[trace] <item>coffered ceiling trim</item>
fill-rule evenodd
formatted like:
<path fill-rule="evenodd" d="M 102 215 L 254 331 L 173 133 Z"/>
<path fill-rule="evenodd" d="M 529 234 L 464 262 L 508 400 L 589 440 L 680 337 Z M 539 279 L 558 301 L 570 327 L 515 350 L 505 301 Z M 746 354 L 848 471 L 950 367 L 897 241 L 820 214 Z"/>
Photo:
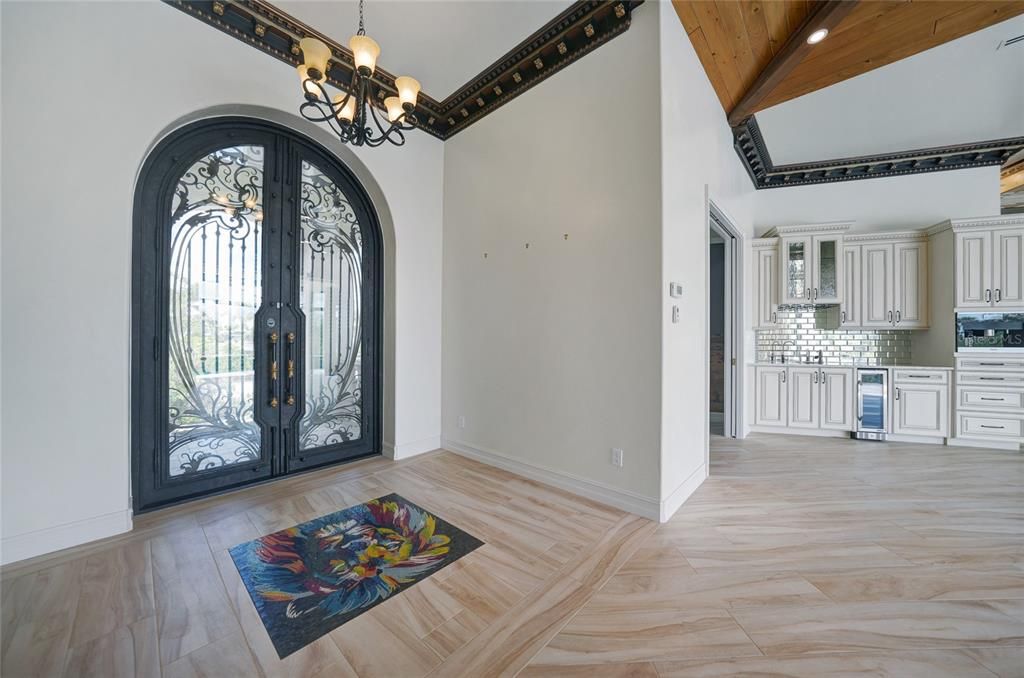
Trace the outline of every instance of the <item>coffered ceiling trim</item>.
<path fill-rule="evenodd" d="M 1018 137 L 931 148 L 911 150 L 895 153 L 834 159 L 801 164 L 773 165 L 754 116 L 733 128 L 735 149 L 757 189 L 825 183 L 996 165 L 1000 165 L 1024 147 L 1024 137 Z"/>
<path fill-rule="evenodd" d="M 440 139 L 449 138 L 629 28 L 632 12 L 643 0 L 584 0 L 575 2 L 540 29 L 447 98 L 440 101 L 421 91 L 416 111 L 420 128 Z M 263 0 L 163 0 L 168 4 L 294 67 L 301 63 L 300 38 L 317 37 L 331 48 L 333 56 L 327 71 L 328 83 L 343 90 L 351 80 L 353 65 L 351 52 L 347 48 Z M 377 66 L 374 77 L 379 86 L 380 106 L 384 97 L 395 94 L 394 75 Z"/>

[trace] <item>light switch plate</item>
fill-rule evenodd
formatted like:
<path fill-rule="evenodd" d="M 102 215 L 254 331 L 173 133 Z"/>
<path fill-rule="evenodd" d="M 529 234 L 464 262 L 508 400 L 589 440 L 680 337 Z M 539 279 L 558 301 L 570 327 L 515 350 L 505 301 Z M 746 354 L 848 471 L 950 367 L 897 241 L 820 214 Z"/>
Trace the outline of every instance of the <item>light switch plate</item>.
<path fill-rule="evenodd" d="M 670 282 L 670 287 L 669 294 L 670 292 L 670 297 L 677 298 L 682 296 L 682 284 L 675 282 Z"/>

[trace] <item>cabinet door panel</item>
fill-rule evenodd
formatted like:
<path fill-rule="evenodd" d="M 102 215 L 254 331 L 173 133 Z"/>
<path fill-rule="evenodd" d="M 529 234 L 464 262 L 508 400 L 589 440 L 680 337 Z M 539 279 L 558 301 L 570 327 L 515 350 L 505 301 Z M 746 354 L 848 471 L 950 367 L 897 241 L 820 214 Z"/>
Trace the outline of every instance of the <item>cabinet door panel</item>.
<path fill-rule="evenodd" d="M 992 234 L 989 230 L 956 234 L 955 274 L 956 278 L 956 308 L 987 308 L 992 305 L 991 284 Z"/>
<path fill-rule="evenodd" d="M 894 245 L 893 255 L 894 271 L 894 296 L 895 326 L 899 329 L 913 329 L 928 327 L 928 294 L 927 241 L 909 243 L 899 243 Z"/>
<path fill-rule="evenodd" d="M 827 304 L 836 304 L 842 300 L 843 272 L 842 238 L 838 236 L 815 236 L 813 240 L 812 275 L 812 290 L 811 299 L 814 303 Z"/>
<path fill-rule="evenodd" d="M 789 368 L 788 373 L 789 389 L 788 426 L 795 428 L 804 428 L 817 429 L 819 425 L 819 368 Z"/>
<path fill-rule="evenodd" d="M 813 238 L 809 237 L 784 238 L 781 240 L 780 255 L 781 264 L 780 269 L 780 279 L 782 287 L 781 298 L 781 304 L 803 304 L 810 303 L 810 296 L 813 285 L 812 277 L 813 263 Z"/>
<path fill-rule="evenodd" d="M 825 429 L 848 431 L 854 430 L 852 425 L 853 419 L 853 370 L 825 368 L 821 370 L 821 377 L 820 381 L 821 397 L 820 428 Z"/>
<path fill-rule="evenodd" d="M 863 296 L 861 304 L 862 317 L 861 325 L 868 327 L 892 327 L 894 319 L 893 314 L 893 245 L 863 245 L 862 250 L 862 284 Z"/>
<path fill-rule="evenodd" d="M 756 414 L 755 421 L 758 426 L 785 426 L 787 422 L 787 384 L 785 368 L 777 368 L 759 367 L 755 369 L 757 391 Z"/>
<path fill-rule="evenodd" d="M 944 385 L 909 385 L 903 384 L 894 385 L 894 412 L 893 433 L 897 434 L 942 437 L 948 437 L 948 387 Z"/>
<path fill-rule="evenodd" d="M 779 293 L 778 275 L 779 271 L 777 249 L 760 249 L 756 251 L 755 266 L 755 276 L 757 287 L 756 295 L 755 322 L 755 328 L 772 328 L 776 324 Z"/>
<path fill-rule="evenodd" d="M 861 246 L 844 246 L 843 251 L 843 299 L 840 310 L 840 324 L 843 328 L 860 326 L 862 318 L 861 312 L 862 293 Z"/>
<path fill-rule="evenodd" d="M 1024 229 L 1014 229 L 1015 230 L 997 231 L 993 232 L 993 251 L 992 272 L 993 302 L 996 307 L 1024 307 Z"/>

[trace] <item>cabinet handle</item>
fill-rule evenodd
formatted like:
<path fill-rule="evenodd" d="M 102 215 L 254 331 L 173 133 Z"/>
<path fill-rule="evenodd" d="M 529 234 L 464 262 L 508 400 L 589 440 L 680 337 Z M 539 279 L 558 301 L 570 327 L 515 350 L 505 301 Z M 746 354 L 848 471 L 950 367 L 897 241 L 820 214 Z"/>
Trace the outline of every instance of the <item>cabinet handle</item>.
<path fill-rule="evenodd" d="M 845 310 L 841 312 L 841 324 L 845 324 L 847 320 L 847 315 Z"/>
<path fill-rule="evenodd" d="M 978 379 L 981 380 L 1002 381 L 1006 379 L 1003 377 L 989 377 L 979 376 Z"/>
<path fill-rule="evenodd" d="M 817 300 L 819 295 L 818 293 L 818 289 L 816 286 L 814 289 L 814 299 Z"/>
<path fill-rule="evenodd" d="M 816 384 L 818 383 L 818 371 L 815 371 L 813 374 L 813 383 Z"/>
<path fill-rule="evenodd" d="M 1005 426 L 982 425 L 981 425 L 980 426 L 981 428 L 994 429 L 1001 430 L 1005 428 Z"/>
<path fill-rule="evenodd" d="M 786 383 L 786 373 L 787 372 L 783 371 L 779 374 L 781 374 L 781 379 L 782 383 Z"/>
<path fill-rule="evenodd" d="M 991 302 L 992 298 L 992 294 L 991 289 L 986 289 L 985 296 L 985 301 L 987 302 Z"/>
<path fill-rule="evenodd" d="M 899 310 L 897 310 L 895 314 L 896 325 L 897 323 L 898 325 L 901 321 L 901 314 Z"/>
<path fill-rule="evenodd" d="M 896 387 L 895 390 L 895 400 L 899 400 L 900 398 L 900 391 L 899 387 Z"/>
<path fill-rule="evenodd" d="M 928 379 L 932 378 L 931 375 L 904 374 L 906 375 L 902 375 L 902 377 L 907 378 L 917 378 Z"/>
<path fill-rule="evenodd" d="M 996 398 L 980 396 L 980 400 L 987 401 L 1004 402 L 1006 398 Z"/>
<path fill-rule="evenodd" d="M 811 288 L 807 287 L 805 291 L 805 296 L 809 301 L 811 297 Z"/>
<path fill-rule="evenodd" d="M 777 323 L 777 312 L 773 311 L 772 314 L 772 321 L 773 323 Z"/>
<path fill-rule="evenodd" d="M 1000 362 L 998 363 L 985 362 L 981 362 L 980 361 L 979 366 L 1005 366 L 1005 363 Z"/>
<path fill-rule="evenodd" d="M 891 323 L 889 324 L 893 324 L 893 312 L 890 310 L 888 313 L 888 321 Z"/>
<path fill-rule="evenodd" d="M 1001 302 L 1001 289 L 996 287 L 995 292 L 995 300 L 997 303 Z"/>

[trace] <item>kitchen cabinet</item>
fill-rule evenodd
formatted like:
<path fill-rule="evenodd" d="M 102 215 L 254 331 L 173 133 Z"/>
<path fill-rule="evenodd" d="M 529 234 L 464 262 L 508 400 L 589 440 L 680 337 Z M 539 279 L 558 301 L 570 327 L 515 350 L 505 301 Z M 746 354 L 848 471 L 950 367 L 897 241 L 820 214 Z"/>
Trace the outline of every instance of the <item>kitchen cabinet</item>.
<path fill-rule="evenodd" d="M 844 246 L 843 251 L 843 300 L 840 306 L 840 328 L 861 326 L 861 305 L 863 296 L 861 262 L 861 246 Z"/>
<path fill-rule="evenodd" d="M 955 417 L 957 438 L 986 444 L 993 443 L 1004 443 L 1012 447 L 1024 443 L 1024 358 L 1012 354 L 996 353 L 973 353 L 956 357 L 956 388 Z"/>
<path fill-rule="evenodd" d="M 850 431 L 854 429 L 853 422 L 853 371 L 845 368 L 826 368 L 820 368 L 819 384 L 820 388 L 820 428 L 843 431 Z"/>
<path fill-rule="evenodd" d="M 782 237 L 780 244 L 780 258 L 781 304 L 806 304 L 811 303 L 812 276 L 811 272 L 813 248 L 813 237 L 809 236 Z"/>
<path fill-rule="evenodd" d="M 793 367 L 788 369 L 788 376 L 787 380 L 789 393 L 788 416 L 788 426 L 792 428 L 804 428 L 815 429 L 819 428 L 819 391 L 820 369 L 816 367 Z"/>
<path fill-rule="evenodd" d="M 769 329 L 775 327 L 778 319 L 779 293 L 779 283 L 778 278 L 779 272 L 777 243 L 773 239 L 770 246 L 754 246 L 754 275 L 756 287 L 754 329 Z"/>
<path fill-rule="evenodd" d="M 894 413 L 892 429 L 893 434 L 937 437 L 947 437 L 949 433 L 949 386 L 945 383 L 912 383 L 895 381 L 893 386 L 894 396 L 893 403 Z"/>
<path fill-rule="evenodd" d="M 1011 228 L 975 229 L 960 230 L 956 233 L 955 256 L 955 303 L 958 310 L 985 309 L 1024 309 L 1024 227 Z"/>
<path fill-rule="evenodd" d="M 859 326 L 895 329 L 920 329 L 928 327 L 928 245 L 925 239 L 894 243 L 869 243 L 861 246 L 861 297 Z"/>
<path fill-rule="evenodd" d="M 837 234 L 819 235 L 785 236 L 780 240 L 780 256 L 781 304 L 838 304 L 842 299 L 843 277 L 842 235 Z"/>
<path fill-rule="evenodd" d="M 785 426 L 787 422 L 787 369 L 783 367 L 755 367 L 756 388 L 756 410 L 755 423 L 760 426 Z"/>

